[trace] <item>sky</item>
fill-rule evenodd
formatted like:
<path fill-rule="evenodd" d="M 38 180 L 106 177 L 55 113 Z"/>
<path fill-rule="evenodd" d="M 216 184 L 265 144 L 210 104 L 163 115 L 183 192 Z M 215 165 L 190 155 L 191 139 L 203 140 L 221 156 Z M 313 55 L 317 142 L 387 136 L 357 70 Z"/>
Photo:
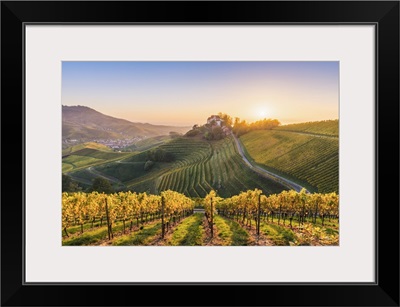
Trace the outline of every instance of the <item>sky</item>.
<path fill-rule="evenodd" d="M 207 62 L 203 61 L 181 62 L 80 62 L 63 61 L 62 66 L 62 104 L 70 106 L 77 105 L 87 106 L 107 115 L 135 122 L 180 126 L 203 125 L 209 116 L 221 112 L 251 122 L 265 118 L 277 119 L 283 124 L 334 119 L 338 119 L 339 105 L 339 62 L 313 62 L 223 61 Z"/>

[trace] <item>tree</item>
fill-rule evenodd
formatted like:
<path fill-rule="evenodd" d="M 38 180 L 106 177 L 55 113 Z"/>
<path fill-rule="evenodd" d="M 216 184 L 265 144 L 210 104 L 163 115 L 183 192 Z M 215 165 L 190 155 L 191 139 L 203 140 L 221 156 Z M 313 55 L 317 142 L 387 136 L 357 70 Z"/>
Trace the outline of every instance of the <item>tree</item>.
<path fill-rule="evenodd" d="M 169 132 L 170 137 L 172 138 L 176 138 L 182 136 L 182 134 L 174 131 L 170 131 L 172 132 Z"/>
<path fill-rule="evenodd" d="M 213 134 L 210 132 L 208 131 L 204 133 L 204 138 L 207 140 L 213 140 Z"/>
<path fill-rule="evenodd" d="M 224 137 L 224 133 L 221 127 L 217 126 L 216 126 L 212 128 L 212 137 L 213 135 L 212 139 L 217 140 L 219 140 L 223 138 Z"/>
<path fill-rule="evenodd" d="M 196 136 L 200 134 L 200 131 L 197 129 L 193 129 L 189 131 L 185 134 L 185 136 L 192 137 Z"/>
<path fill-rule="evenodd" d="M 233 129 L 233 131 L 236 135 L 238 137 L 248 132 L 249 127 L 246 121 L 244 120 L 240 121 L 235 119 L 235 123 Z"/>
<path fill-rule="evenodd" d="M 258 130 L 270 130 L 280 125 L 280 122 L 276 119 L 264 119 L 250 123 L 248 123 L 244 120 L 240 120 L 240 118 L 236 117 L 235 118 L 232 131 L 238 137 L 247 133 L 251 131 Z"/>
<path fill-rule="evenodd" d="M 230 128 L 232 127 L 233 122 L 232 117 L 227 114 L 219 112 L 218 115 L 221 119 L 222 121 L 223 119 L 224 126 L 226 126 Z"/>
<path fill-rule="evenodd" d="M 92 185 L 90 189 L 91 192 L 94 191 L 101 193 L 103 192 L 109 194 L 114 192 L 114 190 L 111 183 L 107 179 L 100 177 L 96 177 L 93 181 Z"/>
<path fill-rule="evenodd" d="M 72 180 L 73 179 L 69 176 L 64 174 L 62 174 L 62 192 L 78 192 L 82 190 L 82 189 L 76 181 Z"/>

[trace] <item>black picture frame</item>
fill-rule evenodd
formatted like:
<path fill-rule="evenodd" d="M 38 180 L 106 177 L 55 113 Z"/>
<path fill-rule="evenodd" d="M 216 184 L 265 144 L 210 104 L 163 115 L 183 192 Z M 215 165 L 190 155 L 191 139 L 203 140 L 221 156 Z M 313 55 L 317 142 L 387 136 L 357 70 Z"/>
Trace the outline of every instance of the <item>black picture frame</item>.
<path fill-rule="evenodd" d="M 252 2 L 230 1 L 186 1 L 167 2 L 140 1 L 1 1 L 1 191 L 1 306 L 202 306 L 399 306 L 399 96 L 399 1 L 256 1 Z M 278 283 L 274 284 L 220 284 L 216 283 L 168 284 L 45 284 L 36 285 L 24 283 L 24 243 L 23 239 L 24 219 L 25 164 L 24 96 L 24 24 L 31 22 L 40 23 L 128 23 L 203 24 L 207 23 L 220 24 L 273 23 L 282 24 L 372 24 L 376 26 L 376 153 L 376 237 L 377 241 L 376 258 L 376 282 L 372 284 L 349 283 L 293 284 Z"/>

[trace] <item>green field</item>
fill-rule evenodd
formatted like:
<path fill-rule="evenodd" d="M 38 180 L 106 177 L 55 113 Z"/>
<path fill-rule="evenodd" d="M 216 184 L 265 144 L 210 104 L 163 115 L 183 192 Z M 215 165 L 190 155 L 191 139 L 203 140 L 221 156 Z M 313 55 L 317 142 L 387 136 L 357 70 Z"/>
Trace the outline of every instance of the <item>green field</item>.
<path fill-rule="evenodd" d="M 248 158 L 257 164 L 271 171 L 293 180 L 305 186 L 312 191 L 324 193 L 331 192 L 338 192 L 339 186 L 339 143 L 338 138 L 321 136 L 322 132 L 317 135 L 309 133 L 301 133 L 275 129 L 277 130 L 261 130 L 249 132 L 239 138 L 246 150 Z M 318 131 L 314 125 L 313 127 L 314 131 Z"/>
<path fill-rule="evenodd" d="M 65 172 L 70 171 L 74 169 L 80 168 L 85 166 L 89 166 L 98 163 L 102 162 L 105 160 L 95 158 L 88 156 L 73 155 L 69 155 L 69 156 L 63 159 L 62 162 L 62 171 Z"/>
<path fill-rule="evenodd" d="M 88 168 L 88 167 L 102 164 L 106 162 L 114 161 L 122 159 L 132 155 L 132 153 L 124 153 L 114 152 L 108 147 L 104 145 L 95 143 L 86 143 L 82 144 L 76 145 L 63 150 L 62 165 L 62 173 L 69 173 Z"/>

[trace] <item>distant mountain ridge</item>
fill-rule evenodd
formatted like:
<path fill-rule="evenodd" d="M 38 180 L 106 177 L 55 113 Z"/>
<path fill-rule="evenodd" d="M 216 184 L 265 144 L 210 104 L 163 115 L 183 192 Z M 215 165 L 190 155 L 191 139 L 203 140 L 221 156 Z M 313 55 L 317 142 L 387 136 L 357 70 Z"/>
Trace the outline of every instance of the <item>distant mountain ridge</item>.
<path fill-rule="evenodd" d="M 62 138 L 63 142 L 70 140 L 76 140 L 81 142 L 92 141 L 102 139 L 115 139 L 144 138 L 162 135 L 167 135 L 172 131 L 180 133 L 184 133 L 191 129 L 188 127 L 178 127 L 172 126 L 154 125 L 147 123 L 134 123 L 124 119 L 121 119 L 106 115 L 88 107 L 79 105 L 77 106 L 66 106 L 62 105 Z"/>

